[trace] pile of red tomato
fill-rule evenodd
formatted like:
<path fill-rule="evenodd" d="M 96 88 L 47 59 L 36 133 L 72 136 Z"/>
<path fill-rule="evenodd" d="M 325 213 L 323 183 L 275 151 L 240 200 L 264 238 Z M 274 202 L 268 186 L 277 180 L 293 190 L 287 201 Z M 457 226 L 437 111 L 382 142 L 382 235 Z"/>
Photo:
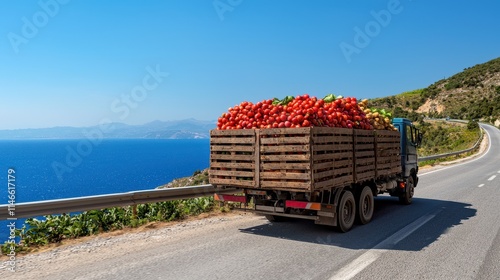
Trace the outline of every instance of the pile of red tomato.
<path fill-rule="evenodd" d="M 221 130 L 234 129 L 279 128 L 322 127 L 339 127 L 371 130 L 374 128 L 367 119 L 362 109 L 358 106 L 357 99 L 352 97 L 334 99 L 330 98 L 320 99 L 305 94 L 296 97 L 289 101 L 284 105 L 272 100 L 265 100 L 254 104 L 250 102 L 245 101 L 238 105 L 231 108 L 218 119 L 217 125 L 217 129 Z"/>

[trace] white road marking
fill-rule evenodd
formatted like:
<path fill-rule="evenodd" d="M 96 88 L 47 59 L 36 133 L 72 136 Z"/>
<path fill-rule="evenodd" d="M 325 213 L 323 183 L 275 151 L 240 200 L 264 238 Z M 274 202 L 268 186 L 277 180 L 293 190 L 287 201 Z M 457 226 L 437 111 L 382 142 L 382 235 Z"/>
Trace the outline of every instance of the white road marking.
<path fill-rule="evenodd" d="M 496 175 L 491 176 L 488 180 L 489 181 L 491 181 L 495 179 L 496 177 Z"/>
<path fill-rule="evenodd" d="M 443 210 L 438 210 L 436 213 L 427 215 L 420 218 L 411 223 L 395 233 L 386 239 L 367 251 L 335 273 L 329 280 L 346 280 L 351 279 L 379 258 L 382 254 L 386 252 L 395 245 L 415 231 L 436 216 L 436 215 Z"/>
<path fill-rule="evenodd" d="M 484 186 L 486 184 L 480 184 L 478 187 L 480 188 Z"/>
<path fill-rule="evenodd" d="M 497 172 L 500 173 L 500 171 Z"/>

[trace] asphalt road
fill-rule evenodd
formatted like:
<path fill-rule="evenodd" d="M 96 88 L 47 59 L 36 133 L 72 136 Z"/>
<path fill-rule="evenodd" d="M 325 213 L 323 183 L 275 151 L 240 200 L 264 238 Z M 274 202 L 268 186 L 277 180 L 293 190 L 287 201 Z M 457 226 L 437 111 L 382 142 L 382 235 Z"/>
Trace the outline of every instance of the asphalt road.
<path fill-rule="evenodd" d="M 326 226 L 318 226 L 307 220 L 271 224 L 262 217 L 253 215 L 216 226 L 203 226 L 186 235 L 144 245 L 113 250 L 113 257 L 99 257 L 94 260 L 60 268 L 57 272 L 44 274 L 42 267 L 40 271 L 44 279 L 369 279 L 500 279 L 500 131 L 490 126 L 485 126 L 490 138 L 491 146 L 485 155 L 474 160 L 421 174 L 412 206 L 401 206 L 396 199 L 386 196 L 376 197 L 376 208 L 372 222 L 366 225 L 356 226 L 348 233 L 339 233 Z"/>

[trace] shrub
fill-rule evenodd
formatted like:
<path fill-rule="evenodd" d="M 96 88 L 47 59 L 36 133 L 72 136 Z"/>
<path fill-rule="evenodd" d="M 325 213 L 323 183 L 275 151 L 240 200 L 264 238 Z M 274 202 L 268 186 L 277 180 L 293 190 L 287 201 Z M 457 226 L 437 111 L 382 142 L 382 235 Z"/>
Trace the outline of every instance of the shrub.
<path fill-rule="evenodd" d="M 136 206 L 137 212 L 135 217 L 131 207 L 116 207 L 99 210 L 94 210 L 86 211 L 72 215 L 67 214 L 57 215 L 45 215 L 43 220 L 32 218 L 27 219 L 22 228 L 16 229 L 16 237 L 20 239 L 20 243 L 15 245 L 17 252 L 25 250 L 33 246 L 42 246 L 51 243 L 58 243 L 64 239 L 81 237 L 123 228 L 128 227 L 137 227 L 146 223 L 156 221 L 169 221 L 182 219 L 191 215 L 195 215 L 213 210 L 214 206 L 214 202 L 213 197 L 201 197 L 197 198 L 169 201 L 146 204 L 140 204 Z M 6 253 L 10 252 L 10 243 L 5 242 L 1 247 L 2 252 Z"/>

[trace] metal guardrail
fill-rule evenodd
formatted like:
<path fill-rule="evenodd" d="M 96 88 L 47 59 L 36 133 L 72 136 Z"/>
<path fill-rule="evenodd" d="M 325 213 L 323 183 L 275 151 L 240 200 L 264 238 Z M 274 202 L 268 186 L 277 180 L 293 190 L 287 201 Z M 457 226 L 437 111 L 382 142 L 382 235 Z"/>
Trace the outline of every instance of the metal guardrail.
<path fill-rule="evenodd" d="M 75 212 L 121 206 L 126 206 L 139 204 L 173 200 L 193 198 L 212 195 L 216 192 L 215 186 L 209 185 L 202 185 L 200 186 L 195 186 L 139 191 L 102 195 L 89 196 L 73 198 L 51 200 L 21 203 L 14 204 L 14 207 L 4 204 L 0 205 L 0 220 L 5 220 L 9 218 L 23 218 L 55 214 Z M 217 193 L 234 193 L 239 191 L 235 189 L 228 189 L 221 191 L 218 190 Z M 14 215 L 10 215 L 12 210 Z"/>
<path fill-rule="evenodd" d="M 474 146 L 468 149 L 463 150 L 455 152 L 439 154 L 425 157 L 420 157 L 418 158 L 418 162 L 433 160 L 441 158 L 444 158 L 469 152 L 470 152 L 478 148 L 478 147 L 481 143 L 483 138 L 483 132 L 482 127 L 480 130 L 481 134 L 479 138 L 474 145 Z M 447 121 L 455 122 L 466 123 L 466 121 L 458 120 L 449 120 Z"/>

